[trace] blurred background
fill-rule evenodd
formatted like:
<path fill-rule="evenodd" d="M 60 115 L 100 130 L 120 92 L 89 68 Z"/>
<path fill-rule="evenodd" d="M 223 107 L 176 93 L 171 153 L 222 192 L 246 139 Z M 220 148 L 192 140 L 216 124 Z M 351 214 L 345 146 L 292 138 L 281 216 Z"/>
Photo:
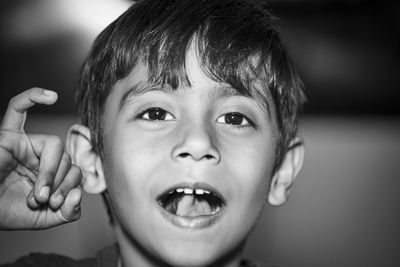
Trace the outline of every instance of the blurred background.
<path fill-rule="evenodd" d="M 281 19 L 282 37 L 305 83 L 308 101 L 300 121 L 300 133 L 306 143 L 307 152 L 305 166 L 297 180 L 288 203 L 278 208 L 267 207 L 247 246 L 246 256 L 287 267 L 326 266 L 400 266 L 399 252 L 400 248 L 400 176 L 399 172 L 400 152 L 400 4 L 393 1 L 343 0 L 270 0 L 271 10 Z M 64 138 L 70 124 L 78 121 L 74 97 L 80 65 L 96 35 L 107 25 L 131 5 L 133 1 L 123 0 L 2 0 L 0 4 L 0 114 L 4 114 L 9 99 L 14 95 L 36 85 L 57 91 L 60 99 L 53 107 L 35 107 L 30 113 L 26 128 L 28 132 L 56 134 Z M 43 231 L 0 232 L 0 265 L 32 252 L 56 252 L 76 258 L 93 256 L 96 251 L 114 242 L 102 201 L 98 196 L 84 195 L 82 219 L 76 223 Z"/>

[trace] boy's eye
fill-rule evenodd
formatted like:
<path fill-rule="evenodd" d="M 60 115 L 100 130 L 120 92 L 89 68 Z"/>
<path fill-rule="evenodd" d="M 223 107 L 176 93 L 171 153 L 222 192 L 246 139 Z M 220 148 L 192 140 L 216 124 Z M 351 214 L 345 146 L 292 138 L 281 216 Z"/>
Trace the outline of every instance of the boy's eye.
<path fill-rule="evenodd" d="M 217 119 L 217 122 L 221 123 L 228 124 L 236 126 L 244 127 L 253 126 L 253 125 L 252 121 L 242 114 L 237 112 L 229 112 L 231 113 L 227 113 L 221 116 Z"/>
<path fill-rule="evenodd" d="M 157 121 L 174 120 L 174 118 L 172 114 L 161 108 L 157 107 L 154 107 L 147 109 L 138 115 L 137 117 L 140 119 L 151 121 Z"/>

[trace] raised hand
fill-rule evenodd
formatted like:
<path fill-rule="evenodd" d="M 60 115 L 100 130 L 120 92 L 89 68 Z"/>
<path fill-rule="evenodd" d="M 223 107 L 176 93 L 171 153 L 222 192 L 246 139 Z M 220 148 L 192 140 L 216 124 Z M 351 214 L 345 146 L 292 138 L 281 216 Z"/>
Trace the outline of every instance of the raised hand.
<path fill-rule="evenodd" d="M 57 136 L 43 135 L 30 135 L 25 133 L 24 126 L 28 109 L 36 104 L 51 105 L 57 101 L 57 96 L 55 92 L 39 88 L 32 88 L 12 98 L 9 104 L 0 128 L 0 230 L 31 229 L 41 229 L 51 227 L 76 220 L 80 217 L 81 186 L 82 174 L 80 168 L 72 164 L 70 156 L 64 149 L 64 144 Z"/>

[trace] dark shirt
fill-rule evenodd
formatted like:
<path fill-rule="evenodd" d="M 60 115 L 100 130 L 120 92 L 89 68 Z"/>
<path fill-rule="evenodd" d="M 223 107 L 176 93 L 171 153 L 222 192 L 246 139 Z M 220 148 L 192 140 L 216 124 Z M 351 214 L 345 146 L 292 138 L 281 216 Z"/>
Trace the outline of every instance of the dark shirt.
<path fill-rule="evenodd" d="M 65 256 L 54 254 L 32 253 L 19 259 L 13 263 L 2 265 L 0 267 L 117 267 L 118 263 L 118 255 L 119 255 L 117 246 L 113 245 L 103 249 L 97 253 L 95 258 L 89 258 L 80 260 L 76 260 Z M 248 260 L 243 260 L 240 267 L 266 267 L 266 265 L 262 265 Z"/>
<path fill-rule="evenodd" d="M 13 263 L 2 265 L 0 267 L 117 267 L 118 259 L 118 250 L 116 245 L 107 247 L 96 253 L 96 258 L 89 258 L 80 260 L 76 260 L 65 256 L 54 254 L 32 253 L 26 256 L 22 257 Z"/>

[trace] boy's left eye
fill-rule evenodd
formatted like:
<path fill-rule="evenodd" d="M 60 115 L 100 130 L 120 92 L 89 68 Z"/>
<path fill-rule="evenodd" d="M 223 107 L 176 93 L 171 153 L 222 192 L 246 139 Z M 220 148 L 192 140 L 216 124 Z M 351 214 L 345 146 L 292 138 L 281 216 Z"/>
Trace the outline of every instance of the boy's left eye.
<path fill-rule="evenodd" d="M 235 126 L 244 127 L 253 126 L 253 122 L 244 115 L 238 112 L 229 112 L 231 113 L 227 113 L 217 118 L 217 122 L 221 123 L 228 124 Z"/>
<path fill-rule="evenodd" d="M 152 121 L 166 121 L 173 120 L 175 119 L 173 115 L 162 108 L 158 107 L 151 107 L 140 113 L 137 117 L 138 118 L 143 120 Z"/>

